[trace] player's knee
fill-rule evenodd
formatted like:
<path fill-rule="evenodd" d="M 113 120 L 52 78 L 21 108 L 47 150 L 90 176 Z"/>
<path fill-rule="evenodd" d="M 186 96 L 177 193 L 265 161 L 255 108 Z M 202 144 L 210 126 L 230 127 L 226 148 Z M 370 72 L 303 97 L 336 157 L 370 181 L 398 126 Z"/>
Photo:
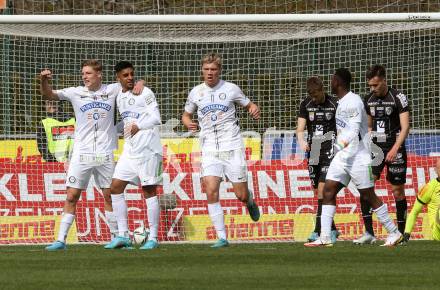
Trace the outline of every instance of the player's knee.
<path fill-rule="evenodd" d="M 144 195 L 145 198 L 147 199 L 153 197 L 157 195 L 156 190 L 157 186 L 153 185 L 154 186 L 143 186 L 142 188 Z"/>
<path fill-rule="evenodd" d="M 79 195 L 71 194 L 68 193 L 66 199 L 66 204 L 67 202 L 70 206 L 71 205 L 75 206 L 77 202 L 79 199 Z"/>
<path fill-rule="evenodd" d="M 401 200 L 405 199 L 405 196 L 404 187 L 400 185 L 394 185 L 392 190 L 395 200 Z"/>

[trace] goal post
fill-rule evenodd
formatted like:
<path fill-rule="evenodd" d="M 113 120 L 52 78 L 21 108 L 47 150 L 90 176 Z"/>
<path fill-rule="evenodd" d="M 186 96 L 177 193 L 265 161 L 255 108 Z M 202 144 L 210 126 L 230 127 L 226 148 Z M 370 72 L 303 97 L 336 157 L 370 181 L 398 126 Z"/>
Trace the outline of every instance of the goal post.
<path fill-rule="evenodd" d="M 164 150 L 164 185 L 161 191 L 161 221 L 159 237 L 162 242 L 206 242 L 216 238 L 207 213 L 206 200 L 200 181 L 200 146 L 196 137 L 188 136 L 179 122 L 189 91 L 200 82 L 200 59 L 207 53 L 214 51 L 223 56 L 222 78 L 237 84 L 262 110 L 261 121 L 252 121 L 244 111 L 239 112 L 248 163 L 248 181 L 263 214 L 260 222 L 252 223 L 245 208 L 235 197 L 229 182 L 222 182 L 220 193 L 229 239 L 238 242 L 304 241 L 313 229 L 317 202 L 312 190 L 303 153 L 298 148 L 294 134 L 300 101 L 307 95 L 305 84 L 308 77 L 317 75 L 323 78 L 328 93 L 330 77 L 338 67 L 347 67 L 354 75 L 352 90 L 364 97 L 368 91 L 364 73 L 370 65 L 378 63 L 386 66 L 388 83 L 408 96 L 411 112 L 411 133 L 407 140 L 408 168 L 405 190 L 411 208 L 417 192 L 426 181 L 435 176 L 433 165 L 440 151 L 440 56 L 438 44 L 440 40 L 440 13 L 397 13 L 359 14 L 182 15 L 0 15 L 0 68 L 2 72 L 0 87 L 0 244 L 33 243 L 47 243 L 52 241 L 57 230 L 65 196 L 65 173 L 63 163 L 42 161 L 36 142 L 36 128 L 46 113 L 39 90 L 38 74 L 42 69 L 50 68 L 54 73 L 53 84 L 56 89 L 81 85 L 80 64 L 84 59 L 97 59 L 102 62 L 104 83 L 114 82 L 113 66 L 120 60 L 129 60 L 134 64 L 137 77 L 143 79 L 156 95 L 162 116 L 161 137 Z M 101 243 L 109 240 L 110 234 L 105 220 L 102 195 L 92 181 L 78 203 L 77 220 L 68 242 Z M 336 221 L 342 240 L 351 240 L 363 232 L 358 192 L 350 187 L 339 194 Z M 129 187 L 126 192 L 129 209 L 129 227 L 131 231 L 147 222 L 145 202 L 138 187 Z M 388 205 L 391 213 L 396 213 L 391 187 L 382 178 L 376 185 L 376 191 Z M 417 221 L 413 239 L 429 239 L 427 216 L 422 214 Z M 386 234 L 375 220 L 376 235 L 382 239 Z M 72 112 L 70 104 L 63 102 L 61 106 L 65 112 Z"/>

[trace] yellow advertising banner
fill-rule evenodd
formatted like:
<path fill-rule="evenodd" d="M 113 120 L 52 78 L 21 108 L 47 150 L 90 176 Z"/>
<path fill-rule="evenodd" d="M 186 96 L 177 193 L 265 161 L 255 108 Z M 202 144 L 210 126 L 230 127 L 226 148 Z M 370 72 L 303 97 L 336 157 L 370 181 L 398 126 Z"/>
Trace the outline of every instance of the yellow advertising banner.
<path fill-rule="evenodd" d="M 258 222 L 253 222 L 248 216 L 238 215 L 225 215 L 225 225 L 229 241 L 268 241 L 275 240 L 298 241 L 302 242 L 306 240 L 314 228 L 315 214 L 273 214 L 271 215 L 263 215 Z M 215 230 L 208 215 L 199 215 L 195 216 L 187 216 L 183 218 L 184 225 L 185 237 L 187 241 L 212 241 L 217 239 Z M 352 240 L 360 236 L 364 231 L 363 225 L 360 221 L 360 214 L 336 214 L 335 219 L 336 226 L 340 234 L 339 239 L 344 240 Z M 420 214 L 413 236 L 419 239 L 432 239 L 431 232 L 426 214 Z M 374 225 L 377 238 L 385 238 L 387 235 L 386 231 L 374 218 Z"/>
<path fill-rule="evenodd" d="M 61 216 L 9 216 L 5 217 L 0 217 L 0 244 L 5 244 L 50 243 L 54 241 L 58 235 Z M 76 223 L 73 223 L 70 229 L 67 239 L 67 243 L 78 243 Z"/>
<path fill-rule="evenodd" d="M 199 138 L 162 138 L 161 143 L 166 149 L 164 150 L 166 155 L 165 158 L 169 159 L 176 155 L 184 155 L 182 162 L 196 161 L 200 159 L 191 153 L 199 153 L 201 149 L 200 150 Z M 4 140 L 0 142 L 0 158 L 8 158 L 12 159 L 19 158 L 25 158 L 31 156 L 36 156 L 40 155 L 38 150 L 36 140 Z M 243 142 L 250 155 L 249 160 L 261 160 L 261 138 L 243 138 Z M 114 151 L 116 160 L 122 152 L 124 141 L 123 139 L 119 139 L 118 148 L 115 152 Z"/>

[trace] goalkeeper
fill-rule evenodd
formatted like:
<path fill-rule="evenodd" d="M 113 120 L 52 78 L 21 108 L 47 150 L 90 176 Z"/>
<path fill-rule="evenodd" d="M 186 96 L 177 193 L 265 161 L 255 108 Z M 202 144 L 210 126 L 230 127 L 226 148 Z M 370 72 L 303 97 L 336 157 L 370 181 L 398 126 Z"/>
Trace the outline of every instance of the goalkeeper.
<path fill-rule="evenodd" d="M 437 159 L 436 168 L 437 178 L 433 179 L 422 188 L 419 192 L 413 207 L 407 219 L 404 236 L 404 240 L 408 241 L 418 215 L 422 210 L 424 206 L 427 206 L 427 213 L 429 220 L 430 227 L 432 232 L 432 236 L 433 240 L 440 241 L 440 159 Z"/>

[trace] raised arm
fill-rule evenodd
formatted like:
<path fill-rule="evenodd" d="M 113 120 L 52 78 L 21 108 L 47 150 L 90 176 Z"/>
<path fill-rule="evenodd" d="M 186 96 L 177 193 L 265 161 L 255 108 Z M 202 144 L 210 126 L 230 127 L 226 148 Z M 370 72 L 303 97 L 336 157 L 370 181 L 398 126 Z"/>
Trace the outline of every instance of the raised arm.
<path fill-rule="evenodd" d="M 53 78 L 52 77 L 52 73 L 50 70 L 46 69 L 40 73 L 40 91 L 42 95 L 43 95 L 45 99 L 57 101 L 59 98 L 57 94 L 52 88 L 52 87 L 49 83 L 49 79 Z"/>

